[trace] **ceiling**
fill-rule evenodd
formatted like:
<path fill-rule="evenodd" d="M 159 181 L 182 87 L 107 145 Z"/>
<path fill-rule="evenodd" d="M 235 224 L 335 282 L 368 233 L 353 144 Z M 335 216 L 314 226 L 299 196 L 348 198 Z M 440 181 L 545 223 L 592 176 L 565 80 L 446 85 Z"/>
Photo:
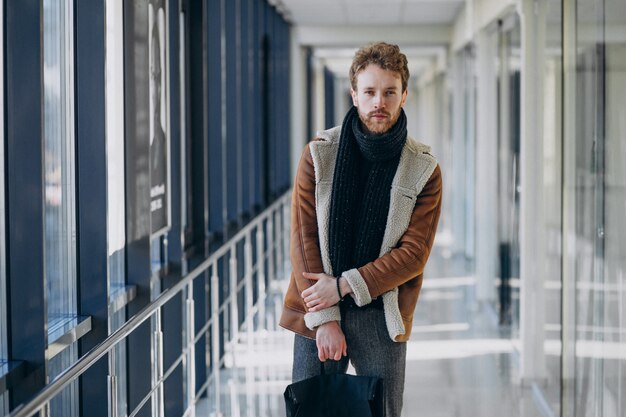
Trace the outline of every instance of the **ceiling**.
<path fill-rule="evenodd" d="M 466 0 L 328 0 L 280 0 L 289 13 L 292 21 L 295 25 L 340 25 L 361 26 L 366 25 L 451 24 Z"/>
<path fill-rule="evenodd" d="M 380 40 L 398 44 L 407 56 L 412 74 L 416 75 L 432 60 L 436 59 L 441 50 L 449 41 L 450 30 L 457 16 L 467 0 L 268 0 L 278 5 L 298 31 L 302 43 L 312 47 L 316 56 L 324 60 L 327 67 L 339 77 L 345 77 L 356 48 L 368 43 Z"/>

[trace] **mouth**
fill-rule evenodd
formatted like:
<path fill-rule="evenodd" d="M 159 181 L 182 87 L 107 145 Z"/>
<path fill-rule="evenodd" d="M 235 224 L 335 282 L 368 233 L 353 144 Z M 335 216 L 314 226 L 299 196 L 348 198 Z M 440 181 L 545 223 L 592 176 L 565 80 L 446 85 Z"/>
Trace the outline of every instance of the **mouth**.
<path fill-rule="evenodd" d="M 379 113 L 377 114 L 373 114 L 371 117 L 375 119 L 386 119 L 388 116 L 385 114 Z"/>

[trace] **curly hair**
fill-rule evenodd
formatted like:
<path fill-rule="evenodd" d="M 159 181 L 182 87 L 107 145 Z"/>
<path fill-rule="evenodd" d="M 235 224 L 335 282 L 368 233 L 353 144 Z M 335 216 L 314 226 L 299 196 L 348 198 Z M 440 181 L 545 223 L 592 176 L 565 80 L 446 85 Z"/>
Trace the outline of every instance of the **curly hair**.
<path fill-rule="evenodd" d="M 406 90 L 408 85 L 409 73 L 408 65 L 406 56 L 400 52 L 398 45 L 381 42 L 377 42 L 363 47 L 356 52 L 349 72 L 350 82 L 353 90 L 357 91 L 357 77 L 358 73 L 366 68 L 370 64 L 376 64 L 385 70 L 389 70 L 400 74 L 402 85 L 402 91 Z"/>

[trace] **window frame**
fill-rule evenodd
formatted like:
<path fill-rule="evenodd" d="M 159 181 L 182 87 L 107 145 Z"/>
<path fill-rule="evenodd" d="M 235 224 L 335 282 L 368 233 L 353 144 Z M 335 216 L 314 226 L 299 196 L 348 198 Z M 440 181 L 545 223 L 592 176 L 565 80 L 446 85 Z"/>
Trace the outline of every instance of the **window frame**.
<path fill-rule="evenodd" d="M 6 235 L 5 222 L 6 211 L 5 208 L 5 192 L 4 181 L 0 181 L 0 231 L 3 231 L 0 235 L 0 375 L 4 373 L 2 362 L 8 361 L 8 344 L 7 334 L 8 320 L 6 306 L 7 306 L 6 281 L 6 250 L 5 239 Z M 5 109 L 4 102 L 5 93 L 4 88 L 4 52 L 0 56 L 0 97 L 0 134 L 2 139 L 0 146 L 0 172 L 5 176 L 5 142 L 4 133 L 5 129 L 4 113 Z M 4 0 L 0 0 L 0 45 L 4 45 Z M 0 412 L 6 411 L 0 407 Z"/>

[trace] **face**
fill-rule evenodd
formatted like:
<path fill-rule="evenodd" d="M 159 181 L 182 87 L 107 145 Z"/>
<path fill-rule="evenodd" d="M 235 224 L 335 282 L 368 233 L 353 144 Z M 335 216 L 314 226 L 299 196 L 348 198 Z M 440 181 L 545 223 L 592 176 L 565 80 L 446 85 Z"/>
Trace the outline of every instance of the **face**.
<path fill-rule="evenodd" d="M 353 103 L 358 109 L 359 116 L 366 129 L 373 133 L 383 133 L 389 130 L 399 118 L 400 112 L 405 103 L 407 95 L 407 91 L 402 91 L 402 84 L 400 74 L 394 71 L 386 70 L 375 64 L 371 64 L 357 74 L 357 91 L 351 90 Z"/>
<path fill-rule="evenodd" d="M 150 73 L 150 85 L 151 97 L 155 112 L 160 112 L 161 96 L 161 78 L 162 74 L 160 56 L 159 33 L 156 25 L 153 27 L 152 34 L 152 43 Z"/>

